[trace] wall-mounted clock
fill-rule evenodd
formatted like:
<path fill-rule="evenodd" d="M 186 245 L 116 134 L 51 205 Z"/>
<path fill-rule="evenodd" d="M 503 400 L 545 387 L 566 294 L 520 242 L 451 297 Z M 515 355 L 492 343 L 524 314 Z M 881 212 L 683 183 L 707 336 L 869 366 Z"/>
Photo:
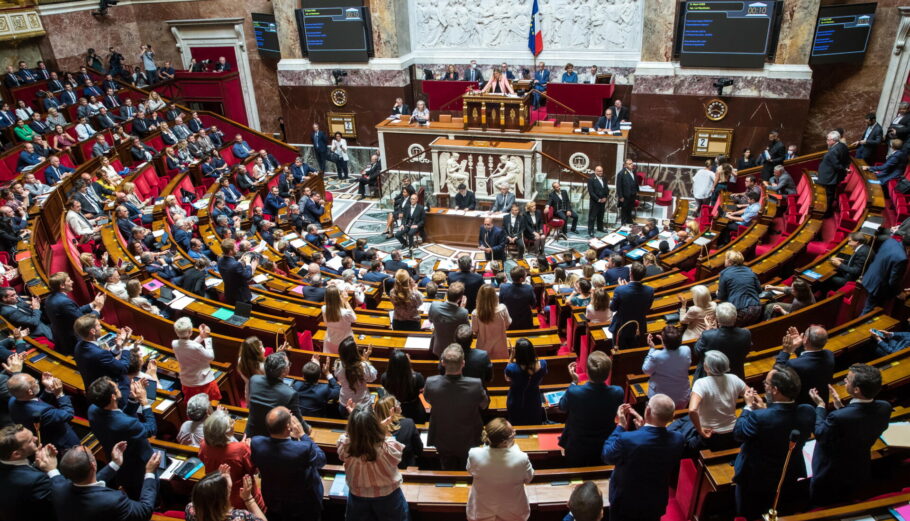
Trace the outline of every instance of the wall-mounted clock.
<path fill-rule="evenodd" d="M 728 113 L 729 109 L 727 103 L 718 98 L 716 98 L 709 101 L 705 106 L 705 113 L 707 118 L 712 121 L 718 121 L 723 119 Z"/>
<path fill-rule="evenodd" d="M 341 107 L 347 104 L 348 98 L 347 92 L 341 88 L 337 88 L 332 90 L 330 94 L 330 98 L 332 102 L 336 107 Z"/>

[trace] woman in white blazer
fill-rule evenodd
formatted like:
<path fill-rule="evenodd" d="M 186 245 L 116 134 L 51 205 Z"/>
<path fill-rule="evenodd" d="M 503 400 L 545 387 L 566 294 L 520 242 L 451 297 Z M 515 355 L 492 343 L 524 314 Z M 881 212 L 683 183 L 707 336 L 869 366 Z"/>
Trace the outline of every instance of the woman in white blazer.
<path fill-rule="evenodd" d="M 527 455 L 514 444 L 515 431 L 509 422 L 502 418 L 496 418 L 485 425 L 483 436 L 484 445 L 470 449 L 468 457 L 467 470 L 473 477 L 473 483 L 469 495 L 466 514 L 469 521 L 526 521 L 530 514 L 530 507 L 524 485 L 530 482 L 534 475 L 534 471 Z"/>

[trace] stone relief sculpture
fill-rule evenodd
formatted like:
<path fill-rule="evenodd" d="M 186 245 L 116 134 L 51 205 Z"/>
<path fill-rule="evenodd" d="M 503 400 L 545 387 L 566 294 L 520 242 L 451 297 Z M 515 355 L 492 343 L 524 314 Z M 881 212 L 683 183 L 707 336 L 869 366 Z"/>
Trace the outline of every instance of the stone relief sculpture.
<path fill-rule="evenodd" d="M 459 153 L 453 152 L 446 161 L 446 176 L 445 181 L 449 194 L 456 194 L 459 184 L 464 183 L 469 186 L 470 173 L 467 170 L 467 159 L 459 161 Z"/>
<path fill-rule="evenodd" d="M 501 155 L 499 164 L 496 168 L 490 175 L 489 180 L 491 193 L 495 193 L 502 184 L 508 184 L 513 193 L 519 196 L 523 195 L 519 189 L 523 186 L 523 171 L 522 158 L 515 156 Z"/>
<path fill-rule="evenodd" d="M 411 40 L 419 48 L 428 49 L 465 48 L 515 50 L 526 48 L 530 6 L 528 2 L 502 2 L 498 0 L 408 0 L 415 15 L 411 29 Z M 547 49 L 558 50 L 586 49 L 616 51 L 638 51 L 641 46 L 643 0 L 541 0 L 540 8 L 543 15 L 543 30 Z"/>

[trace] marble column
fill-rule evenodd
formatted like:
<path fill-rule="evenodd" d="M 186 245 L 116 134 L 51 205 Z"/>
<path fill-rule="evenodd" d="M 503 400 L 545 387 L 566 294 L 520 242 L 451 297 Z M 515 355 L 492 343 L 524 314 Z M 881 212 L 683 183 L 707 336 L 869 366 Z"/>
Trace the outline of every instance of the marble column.
<path fill-rule="evenodd" d="M 410 52 L 407 0 L 370 0 L 370 10 L 374 44 L 375 58 L 398 58 Z"/>
<path fill-rule="evenodd" d="M 290 0 L 274 0 L 272 4 L 278 28 L 278 38 L 282 59 L 298 59 L 303 58 L 297 23 L 294 12 L 298 2 Z"/>
<path fill-rule="evenodd" d="M 644 8 L 643 23 L 643 32 L 641 56 L 641 62 L 668 62 L 672 60 L 673 52 L 673 32 L 678 2 L 663 0 L 646 0 Z"/>
<path fill-rule="evenodd" d="M 775 62 L 779 64 L 796 64 L 803 65 L 808 63 L 812 45 L 816 20 L 820 4 L 820 0 L 786 0 L 784 3 Z"/>

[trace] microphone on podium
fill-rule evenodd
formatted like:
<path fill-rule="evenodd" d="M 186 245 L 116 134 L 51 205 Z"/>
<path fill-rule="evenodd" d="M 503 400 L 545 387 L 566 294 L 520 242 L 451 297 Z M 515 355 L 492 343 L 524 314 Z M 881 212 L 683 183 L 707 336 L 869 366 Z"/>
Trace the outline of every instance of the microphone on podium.
<path fill-rule="evenodd" d="M 778 517 L 777 508 L 782 488 L 787 472 L 792 454 L 799 440 L 801 433 L 797 428 L 790 431 L 789 437 L 788 452 L 783 466 L 774 501 L 770 510 L 762 516 L 765 521 L 777 521 Z"/>

